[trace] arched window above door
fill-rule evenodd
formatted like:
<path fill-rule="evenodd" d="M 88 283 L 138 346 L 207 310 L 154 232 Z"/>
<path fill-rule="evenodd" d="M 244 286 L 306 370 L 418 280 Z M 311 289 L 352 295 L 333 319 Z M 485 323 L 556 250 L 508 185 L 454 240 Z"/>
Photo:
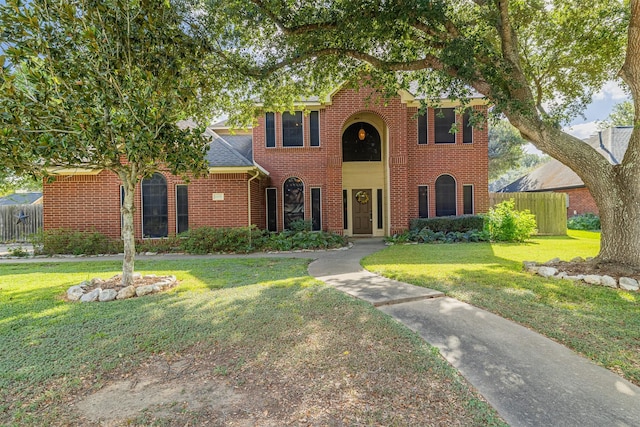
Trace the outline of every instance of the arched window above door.
<path fill-rule="evenodd" d="M 381 141 L 380 134 L 374 126 L 365 122 L 358 122 L 349 126 L 343 134 L 342 139 L 343 162 L 381 161 L 382 157 L 381 148 Z"/>

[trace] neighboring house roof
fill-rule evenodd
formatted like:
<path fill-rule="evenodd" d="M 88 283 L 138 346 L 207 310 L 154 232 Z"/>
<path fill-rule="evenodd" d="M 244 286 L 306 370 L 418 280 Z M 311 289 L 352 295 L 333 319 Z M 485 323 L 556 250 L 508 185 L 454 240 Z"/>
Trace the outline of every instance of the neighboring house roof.
<path fill-rule="evenodd" d="M 568 167 L 553 158 L 552 160 L 499 190 L 497 192 L 524 192 L 547 191 L 585 187 L 584 182 Z M 612 164 L 619 164 L 626 151 L 633 127 L 611 127 L 587 138 L 583 141 L 590 145 L 600 153 Z"/>
<path fill-rule="evenodd" d="M 12 205 L 31 204 L 36 204 L 41 201 L 42 197 L 42 192 L 31 192 L 29 193 L 16 193 L 0 198 L 0 206 Z"/>

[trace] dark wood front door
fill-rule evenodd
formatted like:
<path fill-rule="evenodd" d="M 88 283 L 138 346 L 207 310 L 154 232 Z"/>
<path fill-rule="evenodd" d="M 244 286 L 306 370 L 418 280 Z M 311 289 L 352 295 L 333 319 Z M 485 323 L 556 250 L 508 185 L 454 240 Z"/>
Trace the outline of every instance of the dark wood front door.
<path fill-rule="evenodd" d="M 353 224 L 353 234 L 372 234 L 372 191 L 369 189 L 352 190 L 352 202 L 353 210 L 352 208 Z"/>

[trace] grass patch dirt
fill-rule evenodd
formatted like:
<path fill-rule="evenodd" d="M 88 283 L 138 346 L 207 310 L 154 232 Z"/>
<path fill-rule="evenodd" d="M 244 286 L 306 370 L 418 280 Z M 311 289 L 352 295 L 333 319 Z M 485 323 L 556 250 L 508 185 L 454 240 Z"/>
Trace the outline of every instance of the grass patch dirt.
<path fill-rule="evenodd" d="M 69 286 L 94 277 L 108 278 L 119 272 L 118 262 L 85 262 L 0 265 L 0 335 L 3 349 L 0 358 L 0 425 L 241 425 L 272 426 L 295 425 L 452 425 L 467 426 L 504 425 L 503 421 L 439 354 L 416 335 L 367 304 L 344 295 L 308 276 L 306 260 L 276 259 L 141 261 L 135 265 L 141 274 L 176 275 L 180 284 L 170 291 L 146 297 L 99 304 L 68 303 L 62 297 Z"/>
<path fill-rule="evenodd" d="M 556 257 L 567 260 L 577 257 L 594 257 L 599 250 L 599 233 L 570 230 L 567 237 L 537 237 L 524 244 L 496 244 L 482 243 L 460 244 L 410 245 L 394 246 L 365 258 L 362 264 L 369 270 L 394 279 L 442 291 L 448 295 L 517 322 L 541 333 L 569 347 L 640 386 L 640 293 L 532 276 L 522 270 L 522 260 L 544 262 Z"/>

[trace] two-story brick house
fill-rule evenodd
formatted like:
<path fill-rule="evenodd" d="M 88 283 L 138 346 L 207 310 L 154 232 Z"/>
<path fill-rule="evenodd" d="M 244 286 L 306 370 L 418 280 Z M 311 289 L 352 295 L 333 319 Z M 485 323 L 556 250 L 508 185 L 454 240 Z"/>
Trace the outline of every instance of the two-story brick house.
<path fill-rule="evenodd" d="M 223 126 L 214 126 L 209 130 L 212 140 L 208 155 L 210 168 L 208 176 L 187 183 L 163 170 L 144 180 L 136 191 L 135 237 L 161 237 L 201 226 L 236 227 L 252 224 L 274 231 L 285 229 L 296 219 L 312 220 L 313 228 L 357 236 L 384 236 L 406 229 L 411 218 L 469 214 L 488 211 L 488 138 L 486 126 L 470 127 L 468 114 L 458 114 L 452 101 L 443 100 L 439 109 L 428 108 L 424 115 L 418 115 L 419 101 L 407 91 L 383 102 L 374 102 L 371 89 L 363 88 L 359 90 L 341 88 L 327 98 L 301 102 L 295 111 L 283 113 L 264 112 L 253 131 L 232 133 Z M 121 191 L 117 176 L 108 171 L 71 169 L 59 171 L 55 181 L 44 185 L 44 229 L 67 228 L 82 230 L 95 229 L 113 237 L 119 237 Z M 477 99 L 471 103 L 473 109 L 485 114 L 487 106 L 483 100 Z M 458 133 L 449 132 L 454 124 Z"/>

